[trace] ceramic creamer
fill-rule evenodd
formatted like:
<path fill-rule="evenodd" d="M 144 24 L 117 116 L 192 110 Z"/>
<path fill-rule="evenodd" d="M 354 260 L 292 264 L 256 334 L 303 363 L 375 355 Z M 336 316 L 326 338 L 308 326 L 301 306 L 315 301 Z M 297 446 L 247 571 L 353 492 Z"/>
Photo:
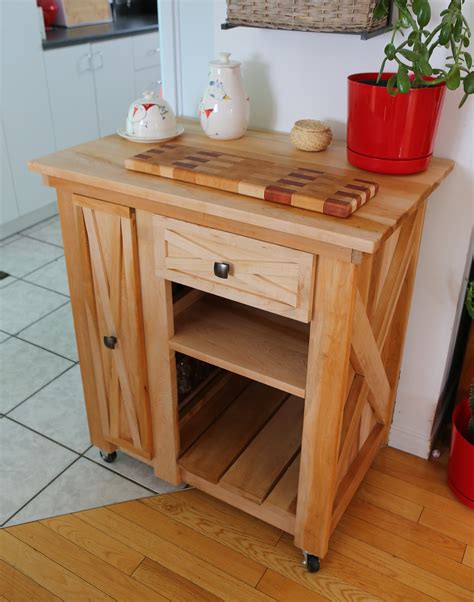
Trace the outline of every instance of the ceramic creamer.
<path fill-rule="evenodd" d="M 169 104 L 154 91 L 143 92 L 143 97 L 135 101 L 130 106 L 126 122 L 126 131 L 127 135 L 142 138 L 161 138 L 172 137 L 176 132 L 177 128 L 175 115 Z"/>
<path fill-rule="evenodd" d="M 209 65 L 209 77 L 207 86 L 200 103 L 199 115 L 202 128 L 209 137 L 224 140 L 241 138 L 247 129 L 249 118 L 249 99 L 244 90 L 240 69 L 241 62 L 230 60 L 230 53 L 221 52 L 217 60 L 211 61 Z"/>

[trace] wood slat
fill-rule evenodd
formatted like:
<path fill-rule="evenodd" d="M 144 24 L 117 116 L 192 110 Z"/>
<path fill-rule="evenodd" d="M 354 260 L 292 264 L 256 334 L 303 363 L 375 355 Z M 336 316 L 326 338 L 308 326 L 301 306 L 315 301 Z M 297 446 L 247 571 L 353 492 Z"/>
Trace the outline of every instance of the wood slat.
<path fill-rule="evenodd" d="M 464 523 L 462 523 L 448 516 L 439 513 L 429 508 L 424 508 L 419 519 L 419 524 L 430 528 L 437 532 L 446 536 L 450 539 L 454 539 L 463 544 L 474 544 L 474 528 Z"/>
<path fill-rule="evenodd" d="M 298 454 L 268 496 L 264 503 L 266 507 L 270 507 L 277 512 L 296 514 L 296 509 L 300 461 L 300 454 Z"/>
<path fill-rule="evenodd" d="M 327 598 L 323 596 L 311 591 L 303 586 L 290 580 L 270 569 L 268 569 L 258 584 L 257 589 L 265 593 L 275 600 L 283 602 L 327 602 Z"/>
<path fill-rule="evenodd" d="M 221 486 L 241 495 L 257 503 L 261 504 L 295 457 L 301 446 L 301 437 L 303 422 L 304 400 L 291 395 L 283 404 L 223 476 L 220 481 Z"/>
<path fill-rule="evenodd" d="M 279 390 L 270 388 L 259 383 L 251 383 L 233 402 L 226 411 L 179 460 L 180 465 L 187 471 L 216 484 L 229 467 L 243 451 L 248 444 L 285 400 L 287 395 Z"/>
<path fill-rule="evenodd" d="M 289 320 L 284 318 L 270 317 L 264 312 L 247 308 L 236 303 L 210 296 L 206 296 L 176 318 L 174 336 L 169 340 L 172 349 L 225 369 L 280 389 L 304 398 L 307 360 L 307 334 Z"/>
<path fill-rule="evenodd" d="M 37 583 L 37 582 L 16 569 L 4 561 L 0 560 L 0 594 L 1 598 L 10 602 L 22 602 L 29 600 L 36 602 L 60 602 L 60 598 Z"/>
<path fill-rule="evenodd" d="M 411 521 L 417 522 L 423 510 L 423 506 L 383 490 L 381 488 L 372 486 L 364 481 L 356 493 L 355 499 L 359 499 L 369 503 L 382 509 L 391 512 Z"/>

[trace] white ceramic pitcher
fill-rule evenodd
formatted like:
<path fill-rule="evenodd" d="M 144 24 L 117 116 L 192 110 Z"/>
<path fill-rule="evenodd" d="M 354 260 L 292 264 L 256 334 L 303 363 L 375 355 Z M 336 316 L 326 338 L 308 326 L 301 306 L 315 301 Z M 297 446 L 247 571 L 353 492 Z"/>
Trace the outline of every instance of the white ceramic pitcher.
<path fill-rule="evenodd" d="M 249 99 L 244 90 L 240 69 L 241 62 L 229 60 L 230 53 L 222 52 L 217 60 L 211 61 L 209 65 L 209 80 L 200 104 L 199 113 L 202 128 L 209 137 L 224 140 L 236 139 L 242 137 L 248 126 L 250 107 Z"/>

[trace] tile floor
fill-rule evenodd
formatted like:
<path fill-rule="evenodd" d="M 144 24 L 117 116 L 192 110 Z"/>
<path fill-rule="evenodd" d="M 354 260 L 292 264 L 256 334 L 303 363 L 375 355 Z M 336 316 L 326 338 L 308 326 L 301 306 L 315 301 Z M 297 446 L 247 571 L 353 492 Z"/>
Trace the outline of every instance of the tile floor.
<path fill-rule="evenodd" d="M 71 512 L 172 491 L 176 488 L 156 478 L 150 467 L 121 453 L 113 464 L 105 465 L 99 458 L 98 451 L 90 445 L 71 313 L 59 220 L 55 216 L 0 242 L 0 270 L 11 275 L 0 281 L 0 526 L 12 525 Z"/>

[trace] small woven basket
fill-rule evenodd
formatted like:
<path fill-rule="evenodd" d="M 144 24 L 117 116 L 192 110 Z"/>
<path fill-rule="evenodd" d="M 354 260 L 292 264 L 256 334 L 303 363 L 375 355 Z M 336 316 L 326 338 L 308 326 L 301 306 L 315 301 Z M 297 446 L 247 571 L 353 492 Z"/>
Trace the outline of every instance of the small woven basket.
<path fill-rule="evenodd" d="M 387 26 L 388 16 L 378 19 L 374 19 L 374 11 L 378 0 L 241 0 L 227 0 L 227 25 L 242 25 L 266 28 L 310 31 L 333 32 L 350 32 L 367 33 Z"/>
<path fill-rule="evenodd" d="M 305 151 L 321 151 L 326 149 L 332 141 L 332 131 L 328 125 L 320 121 L 308 119 L 296 121 L 290 133 L 290 139 L 294 146 L 299 149 Z"/>

